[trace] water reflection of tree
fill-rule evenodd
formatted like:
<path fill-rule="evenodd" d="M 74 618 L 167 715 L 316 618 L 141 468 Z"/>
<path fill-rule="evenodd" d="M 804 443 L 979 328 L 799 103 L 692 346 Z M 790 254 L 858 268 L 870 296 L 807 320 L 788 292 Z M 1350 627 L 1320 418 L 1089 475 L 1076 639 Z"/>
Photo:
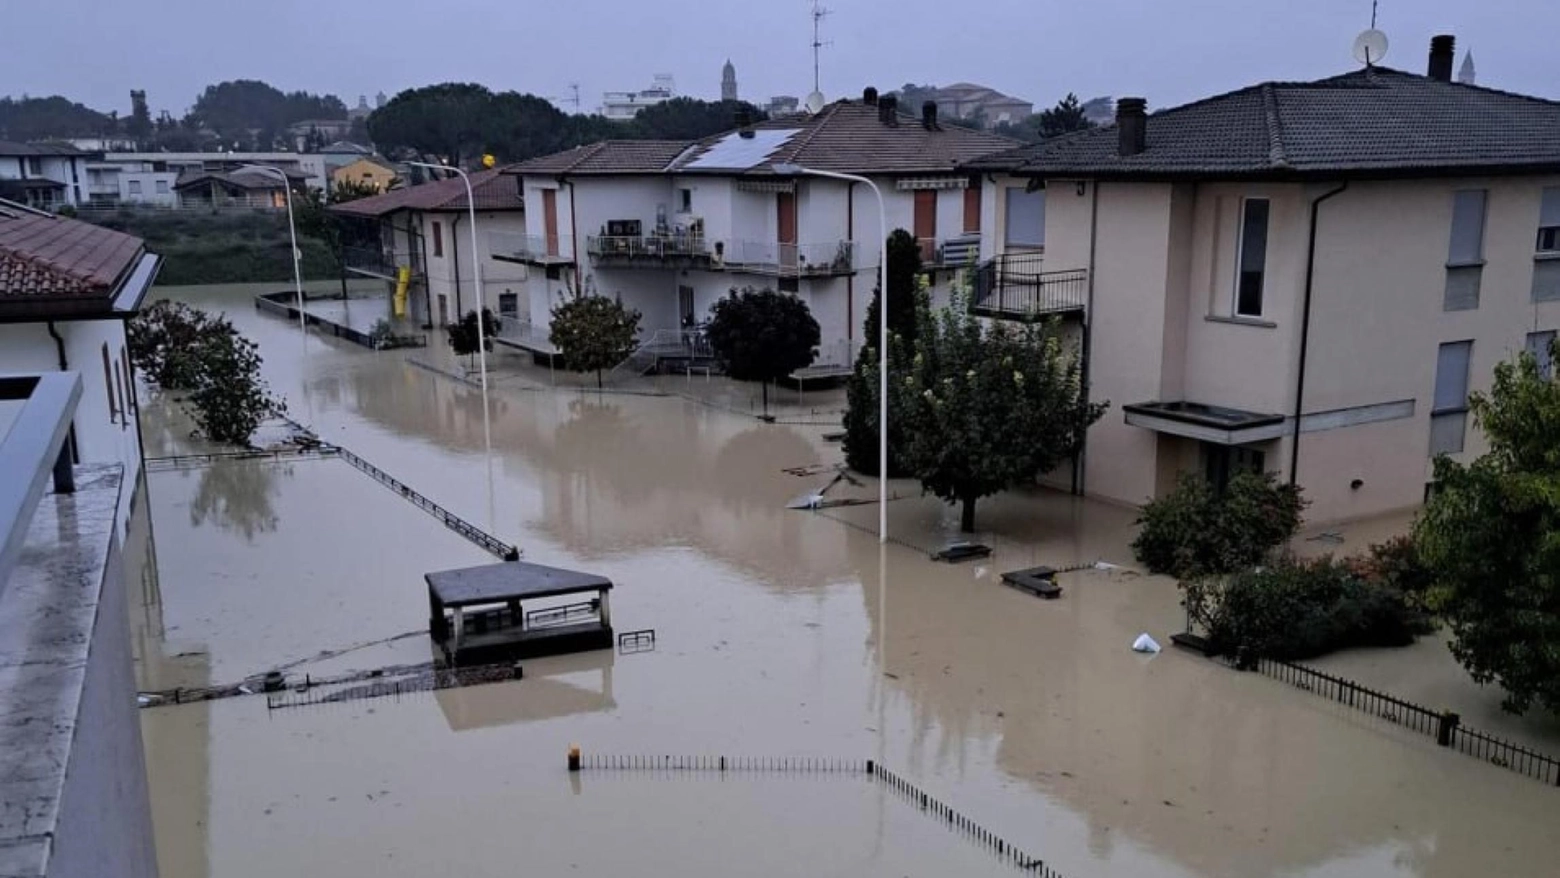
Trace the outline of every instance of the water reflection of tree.
<path fill-rule="evenodd" d="M 246 542 L 252 542 L 257 534 L 273 532 L 279 523 L 271 502 L 278 488 L 277 475 L 292 477 L 292 467 L 288 465 L 242 461 L 218 461 L 203 470 L 195 497 L 190 504 L 190 519 L 192 526 L 200 527 L 209 519 L 219 527 L 242 535 Z"/>

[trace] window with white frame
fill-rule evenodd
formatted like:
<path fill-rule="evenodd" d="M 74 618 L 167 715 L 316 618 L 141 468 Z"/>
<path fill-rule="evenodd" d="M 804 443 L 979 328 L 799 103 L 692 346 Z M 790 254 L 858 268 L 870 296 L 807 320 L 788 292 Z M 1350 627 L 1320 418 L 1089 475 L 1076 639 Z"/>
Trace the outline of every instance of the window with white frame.
<path fill-rule="evenodd" d="M 692 213 L 692 192 L 691 188 L 679 188 L 679 211 L 682 213 Z"/>
<path fill-rule="evenodd" d="M 1005 216 L 1005 243 L 1010 247 L 1043 248 L 1045 243 L 1045 190 L 1028 191 L 1021 186 L 1006 189 Z"/>
<path fill-rule="evenodd" d="M 1266 260 L 1270 212 L 1270 200 L 1263 198 L 1248 198 L 1243 201 L 1237 254 L 1234 314 L 1238 317 L 1259 318 L 1263 315 Z"/>
<path fill-rule="evenodd" d="M 1463 451 L 1466 428 L 1468 387 L 1472 340 L 1441 343 L 1438 352 L 1433 404 L 1431 412 L 1430 451 L 1432 455 L 1457 453 Z"/>
<path fill-rule="evenodd" d="M 1539 374 L 1547 380 L 1552 376 L 1551 347 L 1556 337 L 1556 331 L 1551 330 L 1528 333 L 1526 337 L 1526 351 L 1534 357 L 1537 363 Z"/>
<path fill-rule="evenodd" d="M 1487 191 L 1482 189 L 1456 191 L 1453 195 L 1453 210 L 1446 270 L 1446 280 L 1443 304 L 1444 311 L 1470 310 L 1478 309 L 1483 265 L 1483 241 L 1486 211 Z"/>

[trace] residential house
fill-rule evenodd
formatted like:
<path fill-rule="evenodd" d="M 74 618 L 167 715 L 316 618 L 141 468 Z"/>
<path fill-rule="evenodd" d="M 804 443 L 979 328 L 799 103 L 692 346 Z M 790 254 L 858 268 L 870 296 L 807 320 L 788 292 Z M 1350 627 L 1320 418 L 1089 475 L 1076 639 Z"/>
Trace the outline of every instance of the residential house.
<path fill-rule="evenodd" d="M 127 524 L 137 497 L 142 456 L 135 388 L 135 373 L 126 348 L 125 322 L 135 314 L 158 273 L 159 258 L 147 252 L 141 239 L 98 226 L 0 202 L 0 373 L 79 372 L 83 384 L 70 429 L 69 448 L 73 462 L 116 463 L 123 467 L 120 523 Z"/>
<path fill-rule="evenodd" d="M 476 308 L 477 290 L 472 270 L 472 237 L 465 183 L 457 176 L 330 206 L 331 211 L 344 219 L 357 221 L 349 232 L 366 244 L 346 248 L 348 270 L 357 275 L 382 279 L 393 293 L 406 270 L 407 316 L 425 325 L 444 326 Z M 476 260 L 480 263 L 482 305 L 512 322 L 524 322 L 522 310 L 529 302 L 527 267 L 493 257 L 492 239 L 524 234 L 526 227 L 524 204 L 517 179 L 492 169 L 471 173 L 478 227 Z"/>
<path fill-rule="evenodd" d="M 323 159 L 326 170 L 332 173 L 337 169 L 365 157 L 372 157 L 375 153 L 371 147 L 344 140 L 338 140 L 321 148 L 318 153 Z"/>
<path fill-rule="evenodd" d="M 1121 98 L 1114 126 L 1058 138 L 970 164 L 987 175 L 986 228 L 977 308 L 996 317 L 1060 314 L 1084 344 L 1090 397 L 1112 403 L 1106 417 L 1092 428 L 1075 473 L 1059 474 L 1090 494 L 1134 505 L 1166 493 L 1181 472 L 1204 472 L 1217 483 L 1241 468 L 1272 471 L 1304 487 L 1312 521 L 1354 519 L 1422 503 L 1438 453 L 1467 461 L 1486 448 L 1466 413 L 1469 392 L 1489 385 L 1494 365 L 1526 349 L 1536 352 L 1548 369 L 1547 343 L 1560 331 L 1560 103 L 1451 81 L 1453 40 L 1435 39 L 1426 76 L 1374 66 L 1311 82 L 1268 82 L 1148 115 L 1142 98 Z"/>
<path fill-rule="evenodd" d="M 529 320 L 538 329 L 546 327 L 552 307 L 571 290 L 612 295 L 641 312 L 644 337 L 686 330 L 707 319 L 712 304 L 734 287 L 771 287 L 793 292 L 808 303 L 821 328 L 820 364 L 849 364 L 876 280 L 880 230 L 876 198 L 860 184 L 812 176 L 791 176 L 788 165 L 868 176 L 883 194 L 889 229 L 909 229 L 922 241 L 924 261 L 932 269 L 962 267 L 977 254 L 981 231 L 981 179 L 958 169 L 961 162 L 1013 147 L 1014 141 L 984 132 L 939 124 L 934 104 L 920 118 L 898 113 L 896 100 L 867 89 L 862 99 L 836 101 L 815 114 L 770 120 L 698 141 L 607 141 L 512 165 L 504 172 L 521 179 L 527 206 L 525 235 L 494 241 L 499 257 L 542 269 L 546 277 L 530 287 Z M 952 271 L 937 273 L 941 290 Z"/>
<path fill-rule="evenodd" d="M 183 172 L 172 186 L 180 207 L 188 208 L 197 207 L 245 207 L 275 209 L 287 208 L 287 188 L 280 177 L 261 171 L 243 169 L 229 172 L 201 170 Z M 284 171 L 294 192 L 306 192 L 308 176 L 296 171 Z"/>
<path fill-rule="evenodd" d="M 64 143 L 23 143 L 0 141 L 0 198 L 51 211 L 61 206 L 85 204 L 86 198 L 82 188 L 87 176 L 86 169 L 87 153 Z"/>
<path fill-rule="evenodd" d="M 101 161 L 102 165 L 119 165 L 125 175 L 150 172 L 158 168 L 160 173 L 172 173 L 176 180 L 179 174 L 194 171 L 233 171 L 245 165 L 263 165 L 304 174 L 309 188 L 327 190 L 329 178 L 325 156 L 317 153 L 266 152 L 111 152 L 103 155 Z M 153 193 L 143 186 L 140 196 L 144 197 Z"/>
<path fill-rule="evenodd" d="M 1018 123 L 1034 113 L 1033 103 L 1013 97 L 989 87 L 973 83 L 962 82 L 936 89 L 931 96 L 938 106 L 939 112 L 946 117 L 979 121 L 983 127 L 992 128 L 1001 123 Z"/>
<path fill-rule="evenodd" d="M 331 171 L 332 189 L 349 181 L 355 184 L 366 186 L 377 192 L 388 191 L 397 179 L 397 172 L 386 163 L 366 157 L 360 157 Z"/>

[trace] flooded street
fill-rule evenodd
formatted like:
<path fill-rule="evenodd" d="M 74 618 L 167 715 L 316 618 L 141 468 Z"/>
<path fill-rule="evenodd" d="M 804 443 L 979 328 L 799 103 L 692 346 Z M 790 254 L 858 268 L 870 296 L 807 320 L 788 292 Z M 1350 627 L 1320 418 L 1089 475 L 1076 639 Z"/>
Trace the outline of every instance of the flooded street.
<path fill-rule="evenodd" d="M 267 378 L 295 418 L 524 552 L 524 560 L 610 576 L 617 629 L 656 629 L 656 650 L 527 660 L 523 681 L 271 711 L 260 695 L 141 711 L 163 878 L 542 874 L 939 876 L 1022 874 L 866 776 L 848 774 L 564 771 L 569 744 L 594 753 L 875 758 L 1067 876 L 1550 876 L 1560 858 L 1553 788 L 1436 747 L 1434 742 L 1254 674 L 1242 674 L 1176 650 L 1143 657 L 1127 647 L 1144 630 L 1166 643 L 1184 620 L 1172 581 L 1109 568 L 1062 574 L 1063 598 L 1044 602 L 1000 585 L 999 572 L 1034 565 L 1128 564 L 1133 512 L 1044 492 L 983 500 L 976 520 L 995 557 L 958 566 L 932 562 L 925 553 L 952 536 L 957 517 L 906 481 L 889 511 L 894 543 L 879 549 L 872 504 L 794 512 L 785 503 L 828 482 L 841 451 L 821 437 L 837 424 L 838 391 L 783 395 L 773 426 L 748 416 L 756 389 L 682 378 L 633 384 L 634 393 L 588 393 L 511 353 L 492 356 L 491 451 L 484 444 L 482 397 L 436 334 L 429 349 L 374 352 L 256 313 L 246 288 L 172 291 L 190 304 L 223 310 L 262 348 Z M 429 660 L 424 572 L 494 560 L 338 458 L 222 462 L 149 472 L 147 502 L 156 563 L 133 537 L 126 557 L 147 567 L 132 614 L 143 689 L 220 684 L 331 652 L 292 671 L 313 674 Z M 1445 650 L 1432 641 L 1393 654 L 1334 657 L 1335 669 L 1432 704 L 1491 703 L 1438 669 L 1427 684 L 1410 678 L 1413 651 Z M 149 456 L 202 450 L 164 401 L 148 401 L 144 417 Z M 1532 723 L 1519 734 L 1554 752 L 1560 729 Z M 1499 721 L 1472 706 L 1467 721 L 1497 730 Z M 869 480 L 829 495 L 872 497 Z"/>

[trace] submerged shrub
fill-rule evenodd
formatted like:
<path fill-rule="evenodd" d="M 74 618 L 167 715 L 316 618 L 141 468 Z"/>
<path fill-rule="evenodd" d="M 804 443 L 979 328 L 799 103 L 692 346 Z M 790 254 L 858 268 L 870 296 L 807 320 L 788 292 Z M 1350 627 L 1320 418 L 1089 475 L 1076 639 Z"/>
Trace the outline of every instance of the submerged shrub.
<path fill-rule="evenodd" d="M 1197 474 L 1183 474 L 1172 492 L 1145 505 L 1138 521 L 1142 528 L 1132 544 L 1135 558 L 1152 572 L 1190 578 L 1231 573 L 1263 562 L 1298 530 L 1305 501 L 1298 486 L 1280 483 L 1274 474 L 1244 472 L 1234 475 L 1221 493 Z"/>

